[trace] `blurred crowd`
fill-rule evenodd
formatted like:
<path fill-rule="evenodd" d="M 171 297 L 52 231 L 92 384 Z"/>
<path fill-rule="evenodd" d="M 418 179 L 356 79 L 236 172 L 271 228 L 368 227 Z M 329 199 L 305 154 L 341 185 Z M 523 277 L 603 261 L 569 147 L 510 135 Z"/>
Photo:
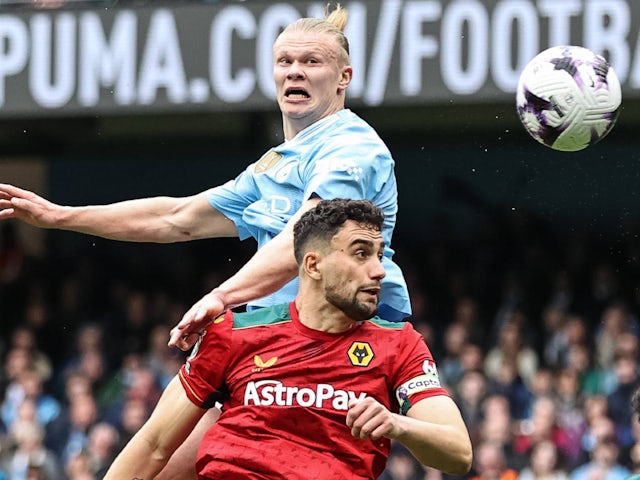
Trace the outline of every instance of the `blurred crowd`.
<path fill-rule="evenodd" d="M 640 385 L 638 366 L 640 325 L 640 237 L 638 228 L 627 224 L 620 234 L 575 227 L 555 228 L 522 211 L 505 217 L 482 217 L 473 231 L 460 236 L 445 217 L 429 221 L 428 235 L 423 239 L 396 232 L 397 262 L 405 269 L 415 310 L 411 322 L 424 336 L 438 364 L 440 376 L 461 409 L 474 443 L 474 466 L 468 477 L 479 480 L 606 480 L 622 480 L 640 471 L 640 424 L 630 408 L 631 393 Z M 195 242 L 192 247 L 129 246 L 75 234 L 48 232 L 47 255 L 38 257 L 28 254 L 14 222 L 0 223 L 0 359 L 0 480 L 99 480 L 115 454 L 143 424 L 165 385 L 183 362 L 185 353 L 166 347 L 170 329 L 194 301 L 245 260 L 243 243 L 218 240 Z M 421 468 L 401 446 L 395 443 L 383 480 L 452 479 L 437 471 Z M 82 247 L 68 251 L 58 248 L 65 240 L 83 238 Z"/>

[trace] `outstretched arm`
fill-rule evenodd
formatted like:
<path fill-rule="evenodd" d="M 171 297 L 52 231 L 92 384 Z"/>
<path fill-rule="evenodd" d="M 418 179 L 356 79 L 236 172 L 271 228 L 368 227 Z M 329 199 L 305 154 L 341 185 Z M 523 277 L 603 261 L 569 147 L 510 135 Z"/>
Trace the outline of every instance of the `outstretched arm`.
<path fill-rule="evenodd" d="M 464 475 L 471 469 L 472 449 L 470 438 L 457 405 L 449 396 L 441 395 L 421 400 L 411 407 L 405 416 L 393 413 L 371 397 L 350 402 L 350 407 L 347 416 L 347 424 L 355 438 L 376 440 L 383 437 L 397 440 L 409 449 L 419 462 L 425 465 L 453 475 Z"/>
<path fill-rule="evenodd" d="M 197 334 L 203 327 L 207 320 L 220 314 L 226 309 L 241 305 L 274 292 L 296 277 L 298 268 L 293 252 L 293 226 L 303 213 L 317 205 L 319 198 L 314 198 L 306 201 L 289 221 L 281 232 L 257 251 L 251 259 L 235 274 L 202 298 L 187 311 L 178 325 L 171 330 L 169 346 L 176 346 L 183 350 L 191 348 L 197 339 Z"/>
<path fill-rule="evenodd" d="M 186 438 L 206 411 L 193 404 L 187 397 L 177 375 L 168 385 L 150 417 L 140 430 L 133 437 L 116 458 L 106 474 L 104 480 L 143 479 L 151 479 L 162 470 L 173 453 Z"/>
<path fill-rule="evenodd" d="M 104 205 L 70 207 L 56 204 L 30 191 L 6 184 L 0 184 L 0 220 L 8 218 L 16 218 L 36 227 L 74 231 L 122 241 L 169 243 L 205 238 L 238 236 L 235 224 L 211 206 L 207 200 L 204 192 L 190 197 L 157 197 L 131 200 Z"/>

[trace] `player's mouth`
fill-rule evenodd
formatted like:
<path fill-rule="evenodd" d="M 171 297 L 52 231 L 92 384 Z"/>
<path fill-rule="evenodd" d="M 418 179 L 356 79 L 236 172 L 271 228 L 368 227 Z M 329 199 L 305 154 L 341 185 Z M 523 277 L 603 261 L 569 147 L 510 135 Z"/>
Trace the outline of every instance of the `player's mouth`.
<path fill-rule="evenodd" d="M 310 98 L 309 93 L 305 89 L 298 87 L 290 87 L 285 90 L 284 96 L 291 100 L 305 100 Z"/>
<path fill-rule="evenodd" d="M 369 288 L 364 288 L 360 289 L 361 292 L 377 300 L 380 294 L 380 287 L 367 287 Z"/>

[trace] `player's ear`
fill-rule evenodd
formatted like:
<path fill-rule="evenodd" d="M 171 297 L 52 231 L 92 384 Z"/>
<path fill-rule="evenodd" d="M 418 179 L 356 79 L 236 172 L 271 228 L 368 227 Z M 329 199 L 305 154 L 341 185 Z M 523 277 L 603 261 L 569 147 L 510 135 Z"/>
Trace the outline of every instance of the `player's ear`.
<path fill-rule="evenodd" d="M 346 90 L 350 83 L 352 78 L 353 73 L 353 69 L 350 65 L 346 65 L 342 67 L 341 76 L 338 86 L 338 91 L 340 92 Z"/>
<path fill-rule="evenodd" d="M 309 277 L 315 280 L 319 280 L 322 276 L 319 267 L 320 255 L 317 251 L 311 251 L 307 252 L 303 258 L 302 264 L 305 272 Z"/>

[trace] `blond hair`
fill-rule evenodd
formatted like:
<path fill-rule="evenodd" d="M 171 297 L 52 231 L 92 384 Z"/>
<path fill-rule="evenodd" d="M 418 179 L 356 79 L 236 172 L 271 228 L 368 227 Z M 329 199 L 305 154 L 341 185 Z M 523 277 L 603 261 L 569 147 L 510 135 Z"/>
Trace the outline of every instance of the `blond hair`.
<path fill-rule="evenodd" d="M 347 63 L 349 63 L 349 43 L 347 38 L 344 33 L 348 22 L 348 12 L 338 2 L 333 10 L 331 10 L 331 3 L 327 3 L 325 10 L 325 14 L 324 18 L 301 18 L 287 26 L 282 33 L 305 32 L 327 33 L 333 36 L 343 50 L 342 53 Z"/>

